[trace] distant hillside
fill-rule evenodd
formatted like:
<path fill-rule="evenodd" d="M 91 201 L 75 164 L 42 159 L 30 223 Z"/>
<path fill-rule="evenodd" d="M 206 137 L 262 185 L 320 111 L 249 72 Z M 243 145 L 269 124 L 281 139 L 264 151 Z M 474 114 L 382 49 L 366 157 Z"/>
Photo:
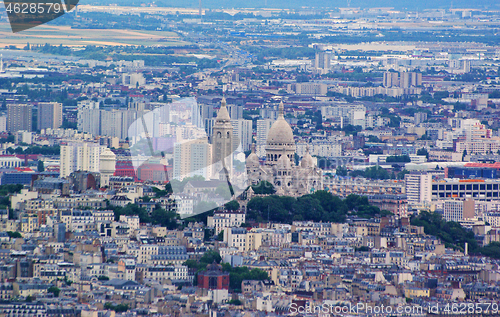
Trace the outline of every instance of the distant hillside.
<path fill-rule="evenodd" d="M 407 9 L 418 10 L 442 8 L 449 8 L 453 3 L 453 8 L 482 8 L 486 7 L 500 9 L 500 3 L 496 0 L 421 0 L 417 1 L 413 0 L 352 0 L 350 6 L 353 7 L 370 8 L 377 7 L 393 7 L 399 9 Z M 318 0 L 314 1 L 294 0 L 267 0 L 267 7 L 266 0 L 255 0 L 250 3 L 246 0 L 202 0 L 203 8 L 237 8 L 260 7 L 297 9 L 306 6 L 306 7 L 325 8 L 347 7 L 347 0 Z M 130 5 L 137 6 L 143 4 L 155 3 L 157 6 L 178 7 L 198 7 L 198 0 L 158 0 L 154 1 L 140 0 L 81 0 L 79 4 L 86 4 L 103 5 L 107 4 Z"/>

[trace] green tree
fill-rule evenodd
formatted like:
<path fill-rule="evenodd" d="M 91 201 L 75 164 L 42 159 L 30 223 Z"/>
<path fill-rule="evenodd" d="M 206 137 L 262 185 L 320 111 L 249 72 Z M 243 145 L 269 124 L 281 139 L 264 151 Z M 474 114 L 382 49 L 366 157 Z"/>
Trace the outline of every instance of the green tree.
<path fill-rule="evenodd" d="M 121 304 L 115 305 L 109 302 L 107 302 L 104 304 L 104 308 L 108 310 L 112 310 L 116 312 L 126 312 L 129 308 L 128 304 Z"/>
<path fill-rule="evenodd" d="M 424 148 L 422 148 L 417 151 L 417 155 L 425 155 L 427 159 L 429 158 L 429 154 L 427 150 Z"/>
<path fill-rule="evenodd" d="M 263 270 L 254 268 L 255 269 L 250 269 L 244 266 L 240 267 L 231 267 L 231 264 L 223 263 L 223 270 L 230 273 L 230 288 L 235 292 L 241 292 L 241 285 L 244 280 L 265 280 L 269 279 L 267 272 Z"/>
<path fill-rule="evenodd" d="M 52 286 L 47 289 L 48 292 L 53 293 L 54 297 L 59 297 L 60 291 L 60 289 L 59 288 L 55 286 Z"/>
<path fill-rule="evenodd" d="M 434 235 L 440 239 L 444 243 L 446 247 L 457 249 L 463 251 L 465 243 L 468 243 L 469 249 L 471 254 L 476 254 L 479 250 L 479 246 L 472 231 L 464 228 L 458 223 L 445 221 L 439 214 L 423 211 L 416 217 L 412 218 L 411 223 L 412 225 L 424 227 L 424 232 L 430 235 Z"/>
<path fill-rule="evenodd" d="M 386 160 L 387 163 L 398 162 L 404 163 L 411 162 L 411 160 L 409 156 L 407 155 L 403 155 L 399 156 L 388 156 Z"/>
<path fill-rule="evenodd" d="M 170 230 L 176 229 L 178 224 L 177 223 L 178 215 L 173 211 L 168 211 L 162 208 L 155 208 L 151 214 L 151 220 L 152 224 L 156 224 L 165 227 Z"/>
<path fill-rule="evenodd" d="M 39 160 L 38 159 L 38 163 L 37 170 L 39 172 L 44 172 L 44 165 L 43 161 Z"/>
<path fill-rule="evenodd" d="M 7 231 L 8 236 L 11 238 L 22 238 L 22 237 L 21 233 L 20 233 L 16 231 L 15 232 L 11 231 Z"/>
<path fill-rule="evenodd" d="M 483 255 L 493 258 L 500 259 L 500 242 L 492 242 L 486 246 L 482 247 L 479 252 Z"/>
<path fill-rule="evenodd" d="M 240 205 L 236 200 L 232 200 L 224 205 L 227 210 L 231 211 L 235 211 L 239 209 L 240 207 Z"/>
<path fill-rule="evenodd" d="M 341 176 L 347 176 L 348 172 L 347 168 L 343 166 L 338 166 L 336 169 L 336 175 Z"/>
<path fill-rule="evenodd" d="M 367 252 L 371 250 L 369 247 L 365 246 L 362 246 L 358 248 L 357 246 L 355 249 L 355 251 L 362 252 Z"/>
<path fill-rule="evenodd" d="M 276 191 L 273 185 L 273 184 L 270 183 L 266 181 L 262 181 L 255 185 L 251 186 L 255 194 L 268 195 L 274 194 Z"/>
<path fill-rule="evenodd" d="M 344 131 L 346 135 L 352 135 L 356 136 L 358 132 L 362 131 L 362 127 L 358 125 L 354 126 L 354 125 L 349 124 L 345 126 L 343 126 L 345 127 L 341 130 Z"/>
<path fill-rule="evenodd" d="M 398 172 L 397 177 L 397 178 L 401 180 L 404 179 L 406 174 L 410 174 L 410 172 L 408 170 L 404 169 L 402 171 Z"/>
<path fill-rule="evenodd" d="M 371 135 L 368 138 L 368 142 L 375 143 L 382 143 L 382 142 L 377 136 Z"/>
<path fill-rule="evenodd" d="M 215 191 L 216 194 L 222 197 L 226 200 L 230 199 L 232 195 L 227 185 L 226 184 L 222 184 L 217 187 Z"/>

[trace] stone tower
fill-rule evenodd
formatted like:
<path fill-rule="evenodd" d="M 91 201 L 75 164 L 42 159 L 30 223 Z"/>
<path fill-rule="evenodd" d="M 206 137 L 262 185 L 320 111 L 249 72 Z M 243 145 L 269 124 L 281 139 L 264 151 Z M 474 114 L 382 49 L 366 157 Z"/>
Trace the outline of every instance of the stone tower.
<path fill-rule="evenodd" d="M 232 157 L 233 150 L 232 146 L 233 142 L 233 128 L 229 114 L 226 105 L 226 101 L 224 96 L 213 127 L 212 140 L 212 146 L 213 154 L 212 152 L 213 164 L 213 175 L 221 180 L 227 180 L 226 174 L 231 179 L 233 162 Z"/>
<path fill-rule="evenodd" d="M 109 182 L 110 178 L 114 175 L 115 169 L 116 159 L 116 155 L 108 148 L 106 148 L 100 155 L 100 168 L 99 168 L 101 175 L 101 187 L 109 186 Z"/>

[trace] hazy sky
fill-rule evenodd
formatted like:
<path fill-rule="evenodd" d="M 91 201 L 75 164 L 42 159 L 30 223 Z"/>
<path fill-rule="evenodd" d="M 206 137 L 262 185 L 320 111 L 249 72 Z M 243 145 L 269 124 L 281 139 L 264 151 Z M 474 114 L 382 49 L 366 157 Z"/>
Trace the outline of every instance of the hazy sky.
<path fill-rule="evenodd" d="M 487 7 L 500 9 L 500 0 L 351 0 L 350 7 L 386 7 L 405 8 L 422 10 L 428 8 L 449 8 L 453 4 L 453 8 L 482 7 Z M 347 7 L 348 0 L 316 0 L 312 1 L 296 0 L 267 0 L 267 6 L 277 8 L 299 8 L 304 6 L 311 7 Z M 265 7 L 266 0 L 202 0 L 202 7 L 209 8 L 254 7 Z M 80 0 L 80 4 L 103 4 L 112 3 L 120 5 L 125 5 L 147 3 L 151 3 L 152 0 Z M 160 6 L 183 7 L 198 7 L 198 0 L 156 0 L 155 3 Z"/>

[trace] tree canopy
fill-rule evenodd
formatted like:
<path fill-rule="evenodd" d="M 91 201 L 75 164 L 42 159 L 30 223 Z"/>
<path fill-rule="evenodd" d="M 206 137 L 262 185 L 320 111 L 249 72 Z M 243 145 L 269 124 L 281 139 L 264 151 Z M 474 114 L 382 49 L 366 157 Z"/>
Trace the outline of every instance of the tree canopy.
<path fill-rule="evenodd" d="M 411 162 L 411 160 L 409 156 L 407 155 L 397 155 L 395 156 L 388 156 L 386 160 L 387 163 L 397 162 L 398 163 L 404 163 Z"/>
<path fill-rule="evenodd" d="M 178 214 L 173 211 L 168 211 L 162 208 L 157 205 L 150 215 L 148 213 L 146 209 L 140 207 L 136 204 L 129 204 L 124 207 L 116 206 L 108 206 L 114 211 L 115 219 L 117 222 L 121 215 L 138 215 L 141 223 L 149 223 L 166 227 L 170 230 L 177 228 L 177 224 Z"/>
<path fill-rule="evenodd" d="M 270 183 L 266 181 L 262 181 L 255 185 L 251 186 L 255 194 L 260 194 L 265 195 L 274 194 L 276 191 L 273 185 L 273 184 Z"/>
<path fill-rule="evenodd" d="M 287 196 L 280 196 L 274 195 L 263 197 L 255 197 L 250 200 L 247 205 L 247 219 L 259 222 L 263 222 L 268 220 L 272 222 L 290 223 L 293 221 L 303 221 L 344 222 L 348 214 L 354 215 L 365 218 L 369 218 L 391 214 L 387 211 L 381 211 L 378 207 L 370 205 L 366 197 L 354 195 L 350 195 L 343 200 L 326 191 L 317 191 L 314 193 L 296 198 Z"/>
<path fill-rule="evenodd" d="M 412 225 L 424 227 L 424 231 L 426 234 L 433 235 L 440 239 L 445 245 L 446 247 L 464 251 L 465 243 L 468 243 L 469 254 L 482 255 L 498 259 L 500 259 L 500 242 L 493 242 L 485 246 L 481 246 L 475 238 L 474 232 L 463 227 L 458 222 L 449 222 L 443 219 L 439 214 L 423 211 L 416 217 L 412 218 L 411 223 Z"/>

